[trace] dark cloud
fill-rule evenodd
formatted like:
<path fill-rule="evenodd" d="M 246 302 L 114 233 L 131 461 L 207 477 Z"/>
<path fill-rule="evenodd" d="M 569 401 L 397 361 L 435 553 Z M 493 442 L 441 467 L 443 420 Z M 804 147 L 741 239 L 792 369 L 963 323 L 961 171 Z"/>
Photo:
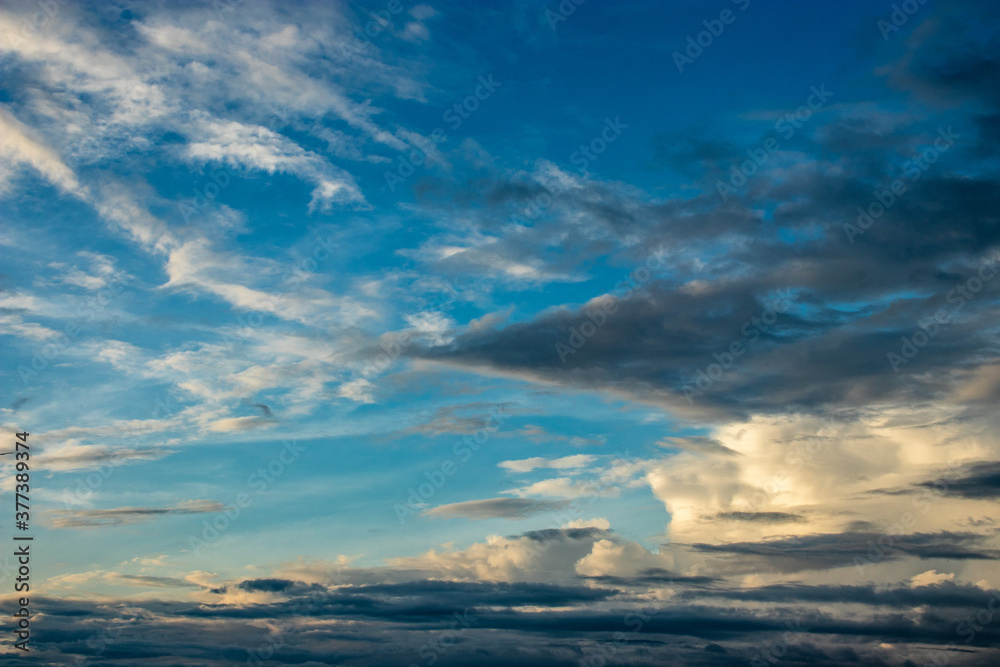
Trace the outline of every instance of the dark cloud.
<path fill-rule="evenodd" d="M 543 542 L 568 539 L 573 540 L 592 540 L 613 535 L 612 532 L 601 528 L 591 527 L 583 528 L 568 528 L 535 530 L 526 532 L 521 535 L 511 537 L 525 537 L 533 541 L 539 542 Z"/>
<path fill-rule="evenodd" d="M 482 266 L 518 262 L 529 256 L 549 274 L 570 274 L 604 254 L 626 273 L 642 265 L 652 248 L 667 248 L 666 263 L 612 313 L 599 315 L 575 304 L 549 309 L 501 328 L 461 327 L 449 344 L 415 344 L 407 351 L 411 356 L 578 389 L 617 393 L 663 405 L 676 412 L 729 419 L 787 411 L 859 410 L 879 401 L 909 404 L 937 400 L 953 391 L 963 374 L 997 358 L 991 310 L 1000 296 L 1000 280 L 986 280 L 973 298 L 956 300 L 956 288 L 977 277 L 983 257 L 996 257 L 1000 244 L 1000 190 L 997 186 L 995 117 L 1000 116 L 997 10 L 975 2 L 939 10 L 921 9 L 899 55 L 879 70 L 902 91 L 918 93 L 915 103 L 936 102 L 921 113 L 837 96 L 794 139 L 796 169 L 784 163 L 762 170 L 723 202 L 715 184 L 729 162 L 753 147 L 694 127 L 688 135 L 659 139 L 656 158 L 677 167 L 699 165 L 703 193 L 656 200 L 622 183 L 596 182 L 563 191 L 515 235 L 500 235 L 489 246 L 451 256 L 434 267 L 442 271 L 480 271 Z M 479 179 L 487 194 L 483 209 L 469 214 L 480 228 L 494 233 L 552 182 L 551 169 L 537 164 L 528 176 L 497 171 Z M 889 359 L 927 318 L 943 310 L 948 317 L 918 354 L 893 367 Z M 850 237 L 844 230 L 899 178 L 906 188 L 863 233 Z M 766 329 L 746 324 L 761 316 L 775 292 L 791 288 L 793 306 Z M 938 142 L 942 131 L 955 141 L 914 177 L 908 164 Z M 736 342 L 746 351 L 713 382 L 697 381 Z M 1000 386 L 975 399 L 986 403 L 1000 398 Z M 594 297 L 614 291 L 614 284 L 594 284 Z M 560 356 L 557 345 L 570 345 L 573 336 L 583 344 Z M 572 334 L 594 326 L 591 336 Z M 792 160 L 790 151 L 774 158 Z"/>
<path fill-rule="evenodd" d="M 658 568 L 646 570 L 635 576 L 631 577 L 612 576 L 608 575 L 600 576 L 588 576 L 583 578 L 609 585 L 624 587 L 647 587 L 651 585 L 704 586 L 717 582 L 719 579 L 709 576 L 683 575 Z"/>
<path fill-rule="evenodd" d="M 976 586 L 946 582 L 934 585 L 913 587 L 891 587 L 868 585 L 813 586 L 801 584 L 785 584 L 765 586 L 750 589 L 722 587 L 681 592 L 682 599 L 697 599 L 707 597 L 769 603 L 781 603 L 802 602 L 826 604 L 859 604 L 900 608 L 928 605 L 934 608 L 952 608 L 969 611 L 986 606 L 996 591 L 986 591 Z"/>
<path fill-rule="evenodd" d="M 704 604 L 685 598 L 676 603 L 614 604 L 602 610 L 583 610 L 574 605 L 610 600 L 605 592 L 584 587 L 559 587 L 543 584 L 471 584 L 456 582 L 422 581 L 399 585 L 359 587 L 354 605 L 334 604 L 317 593 L 276 605 L 197 605 L 153 601 L 123 605 L 37 597 L 32 600 L 48 619 L 33 648 L 35 659 L 62 665 L 75 655 L 86 656 L 96 665 L 169 664 L 197 663 L 214 667 L 246 661 L 253 651 L 268 649 L 274 654 L 266 664 L 343 664 L 355 666 L 422 663 L 433 638 L 449 630 L 448 650 L 437 650 L 437 665 L 576 664 L 600 653 L 630 665 L 686 664 L 693 665 L 744 664 L 784 640 L 783 658 L 793 664 L 901 664 L 906 659 L 923 660 L 927 655 L 916 647 L 960 643 L 954 626 L 988 603 L 984 591 L 969 609 L 958 606 L 932 613 L 914 614 L 875 611 L 861 619 L 852 611 L 838 614 L 833 592 L 789 590 L 789 599 L 810 598 L 800 607 L 787 603 L 767 611 L 746 607 L 752 600 L 742 600 L 740 608 Z M 985 665 L 1000 656 L 1000 632 L 990 623 L 970 643 L 947 654 L 961 665 L 963 652 Z M 844 603 L 865 604 L 861 591 L 844 591 Z M 939 599 L 925 592 L 925 597 L 899 597 L 898 602 Z M 769 599 L 781 592 L 768 588 L 758 595 Z M 891 655 L 878 646 L 888 643 L 895 644 Z M 522 604 L 541 608 L 526 612 L 516 610 Z M 351 624 L 330 624 L 332 619 L 351 619 Z M 353 597 L 337 590 L 330 599 Z M 892 598 L 878 600 L 890 606 Z"/>
<path fill-rule="evenodd" d="M 307 584 L 284 579 L 264 579 L 244 580 L 235 586 L 240 590 L 250 592 L 258 592 L 279 593 L 285 595 L 305 595 L 311 592 L 318 591 L 326 591 L 325 587 L 318 584 Z M 227 589 L 217 589 L 223 592 Z"/>
<path fill-rule="evenodd" d="M 805 517 L 798 514 L 782 512 L 720 512 L 715 515 L 715 518 L 722 520 L 765 523 L 771 524 L 790 523 L 800 523 L 806 521 Z"/>
<path fill-rule="evenodd" d="M 565 507 L 567 503 L 563 501 L 558 501 L 512 498 L 494 498 L 488 499 L 461 502 L 435 507 L 423 512 L 423 515 L 444 518 L 488 519 L 493 518 L 519 519 L 545 512 L 555 511 Z"/>
<path fill-rule="evenodd" d="M 487 426 L 495 425 L 490 418 L 491 414 L 499 413 L 504 414 L 513 414 L 514 405 L 507 403 L 466 403 L 458 405 L 440 407 L 435 410 L 432 415 L 422 417 L 420 422 L 400 431 L 396 435 L 419 434 L 433 436 L 451 434 L 471 434 Z"/>
<path fill-rule="evenodd" d="M 793 572 L 863 565 L 912 557 L 921 559 L 992 560 L 1000 558 L 1000 551 L 978 546 L 987 541 L 987 537 L 976 533 L 940 531 L 935 533 L 914 533 L 902 535 L 893 535 L 871 532 L 852 532 L 821 534 L 773 539 L 759 542 L 741 542 L 721 544 L 692 544 L 687 546 L 700 553 L 722 554 L 732 556 L 726 565 L 734 571 L 758 571 Z"/>
<path fill-rule="evenodd" d="M 990 499 L 1000 497 L 1000 462 L 981 462 L 966 466 L 964 470 L 954 476 L 942 477 L 932 481 L 923 482 L 917 486 L 932 489 L 940 493 L 974 499 Z"/>
<path fill-rule="evenodd" d="M 270 418 L 272 415 L 272 410 L 268 405 L 259 403 L 250 403 L 251 407 L 257 408 L 261 413 L 263 417 Z"/>
<path fill-rule="evenodd" d="M 66 468 L 98 468 L 104 466 L 111 466 L 122 465 L 136 461 L 146 461 L 157 460 L 173 454 L 175 450 L 158 448 L 138 449 L 124 447 L 116 448 L 97 447 L 80 451 L 72 449 L 67 452 L 58 451 L 47 455 L 47 460 L 53 469 Z"/>
<path fill-rule="evenodd" d="M 224 510 L 224 505 L 215 501 L 201 500 L 187 501 L 176 507 L 160 508 L 138 507 L 125 507 L 109 509 L 77 510 L 50 510 L 53 528 L 93 528 L 137 523 L 147 521 L 159 516 L 183 514 L 213 513 Z"/>

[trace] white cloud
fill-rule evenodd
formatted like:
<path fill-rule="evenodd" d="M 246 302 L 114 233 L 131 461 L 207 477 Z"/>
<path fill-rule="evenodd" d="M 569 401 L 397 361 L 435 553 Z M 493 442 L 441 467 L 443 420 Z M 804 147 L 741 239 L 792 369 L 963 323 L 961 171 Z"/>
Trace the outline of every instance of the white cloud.
<path fill-rule="evenodd" d="M 7 182 L 12 173 L 11 167 L 25 165 L 32 167 L 51 183 L 63 191 L 78 197 L 85 197 L 85 190 L 81 185 L 73 171 L 62 161 L 56 151 L 43 143 L 40 139 L 32 138 L 33 131 L 18 120 L 5 105 L 0 105 L 0 194 L 10 186 Z"/>
<path fill-rule="evenodd" d="M 528 459 L 504 461 L 497 465 L 513 472 L 526 473 L 538 469 L 566 469 L 581 468 L 589 465 L 596 460 L 597 456 L 579 454 L 553 459 L 548 459 L 541 457 L 533 457 Z"/>
<path fill-rule="evenodd" d="M 360 378 L 343 383 L 339 386 L 337 395 L 343 398 L 347 398 L 353 401 L 360 403 L 370 404 L 375 402 L 374 394 L 375 388 L 374 384 L 368 380 L 363 378 Z"/>
<path fill-rule="evenodd" d="M 667 554 L 654 554 L 635 542 L 615 542 L 609 539 L 602 539 L 594 543 L 591 553 L 576 562 L 575 571 L 582 576 L 622 576 L 626 577 L 634 576 L 651 569 L 669 569 L 673 567 L 673 559 Z"/>
<path fill-rule="evenodd" d="M 620 488 L 596 482 L 587 482 L 575 481 L 569 478 L 563 477 L 544 480 L 522 487 L 504 491 L 505 494 L 514 495 L 520 497 L 537 496 L 552 497 L 566 499 L 571 499 L 590 496 L 607 497 L 617 497 L 620 493 Z"/>
<path fill-rule="evenodd" d="M 945 582 L 951 582 L 955 580 L 955 573 L 940 573 L 935 570 L 928 570 L 912 577 L 910 581 L 911 588 L 936 585 Z"/>
<path fill-rule="evenodd" d="M 309 209 L 328 209 L 332 203 L 364 203 L 364 198 L 353 178 L 346 172 L 333 166 L 318 154 L 306 150 L 288 138 L 264 127 L 244 124 L 236 121 L 224 121 L 203 117 L 195 122 L 189 133 L 191 141 L 183 147 L 185 157 L 193 162 L 226 164 L 233 167 L 262 170 L 269 173 L 280 172 L 292 174 L 315 185 Z"/>
<path fill-rule="evenodd" d="M 267 428 L 275 424 L 274 420 L 259 417 L 247 416 L 245 417 L 226 418 L 214 422 L 209 426 L 208 430 L 215 432 L 239 432 L 263 428 Z"/>
<path fill-rule="evenodd" d="M 610 530 L 610 522 L 604 518 L 593 518 L 591 519 L 580 519 L 571 521 L 561 526 L 563 528 L 585 528 L 592 527 L 604 530 Z"/>

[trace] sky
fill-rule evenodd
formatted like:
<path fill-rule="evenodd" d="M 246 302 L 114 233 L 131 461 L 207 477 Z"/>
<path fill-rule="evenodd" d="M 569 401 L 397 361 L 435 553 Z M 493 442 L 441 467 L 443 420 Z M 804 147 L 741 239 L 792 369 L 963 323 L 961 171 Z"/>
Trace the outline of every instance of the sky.
<path fill-rule="evenodd" d="M 30 525 L 15 524 L 16 458 L 0 456 L 0 603 L 11 615 L 28 606 L 31 638 L 19 647 L 15 616 L 0 622 L 5 665 L 125 666 L 320 665 L 980 665 L 1000 662 L 1000 337 L 1000 8 L 989 0 L 807 3 L 756 0 L 424 2 L 109 1 L 20 0 L 0 5 L 0 323 L 5 451 L 27 431 Z M 14 535 L 31 535 L 30 589 L 18 590 Z"/>

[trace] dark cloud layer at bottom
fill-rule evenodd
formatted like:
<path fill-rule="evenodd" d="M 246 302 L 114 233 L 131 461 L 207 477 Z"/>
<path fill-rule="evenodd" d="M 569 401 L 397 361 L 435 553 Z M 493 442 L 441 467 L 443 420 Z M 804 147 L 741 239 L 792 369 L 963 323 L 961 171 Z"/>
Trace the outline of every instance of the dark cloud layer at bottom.
<path fill-rule="evenodd" d="M 783 664 L 917 665 L 944 654 L 950 664 L 996 664 L 1000 657 L 1000 604 L 992 613 L 989 602 L 1000 602 L 1000 593 L 951 584 L 879 591 L 862 587 L 771 586 L 743 595 L 678 584 L 680 595 L 668 602 L 625 598 L 619 590 L 531 583 L 501 584 L 422 581 L 329 589 L 285 580 L 270 579 L 239 582 L 235 589 L 291 592 L 290 598 L 267 604 L 230 605 L 177 602 L 99 603 L 40 597 L 32 599 L 36 615 L 31 655 L 10 657 L 4 664 L 120 666 L 129 665 L 358 665 L 562 665 L 633 664 L 736 665 L 780 656 Z M 856 611 L 830 611 L 837 602 L 872 605 L 862 617 Z M 767 608 L 733 607 L 719 597 L 769 603 Z"/>

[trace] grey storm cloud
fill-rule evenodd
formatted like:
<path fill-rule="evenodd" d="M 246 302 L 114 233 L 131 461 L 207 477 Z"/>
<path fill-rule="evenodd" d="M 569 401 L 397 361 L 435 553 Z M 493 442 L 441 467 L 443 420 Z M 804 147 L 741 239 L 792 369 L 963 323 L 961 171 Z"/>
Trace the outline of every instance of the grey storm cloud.
<path fill-rule="evenodd" d="M 901 93 L 939 101 L 960 98 L 966 105 L 933 118 L 893 116 L 891 131 L 870 109 L 860 115 L 848 105 L 825 108 L 797 138 L 794 148 L 810 168 L 760 173 L 725 203 L 716 195 L 714 183 L 752 145 L 694 131 L 660 146 L 660 158 L 701 165 L 705 194 L 657 202 L 622 184 L 594 183 L 565 191 L 516 237 L 498 237 L 488 251 L 508 261 L 536 257 L 551 273 L 570 272 L 584 260 L 609 254 L 624 273 L 641 266 L 651 248 L 666 247 L 669 266 L 618 303 L 615 313 L 595 316 L 595 308 L 569 304 L 499 328 L 460 327 L 446 344 L 413 343 L 406 352 L 412 356 L 579 389 L 621 393 L 675 409 L 728 419 L 763 413 L 860 409 L 879 400 L 904 404 L 936 400 L 953 390 L 957 375 L 997 358 L 993 326 L 1000 281 L 981 276 L 1000 272 L 1000 194 L 994 162 L 1000 108 L 997 22 L 982 19 L 982 10 L 995 19 L 998 9 L 958 3 L 908 39 L 907 54 L 884 69 L 887 82 Z M 505 225 L 509 213 L 542 190 L 546 170 L 539 168 L 528 178 L 497 172 L 453 187 L 486 194 L 477 222 L 484 231 Z M 895 179 L 905 179 L 907 187 L 863 233 L 852 237 L 844 232 Z M 953 141 L 915 180 L 905 176 L 905 161 L 932 146 L 944 133 Z M 768 327 L 751 324 L 780 290 L 791 290 L 793 305 Z M 936 312 L 947 315 L 911 360 L 906 343 Z M 562 359 L 557 349 L 582 329 L 596 323 L 595 332 Z M 705 389 L 697 380 L 714 362 L 724 366 L 722 376 Z M 1000 399 L 1000 384 L 974 399 L 985 404 Z M 733 342 L 742 344 L 746 352 L 730 363 L 727 356 Z M 956 290 L 981 283 L 968 299 Z M 464 260 L 455 256 L 442 260 L 439 269 Z M 904 362 L 893 365 L 888 354 L 905 354 Z M 771 220 L 762 219 L 760 208 L 771 207 Z"/>
<path fill-rule="evenodd" d="M 858 559 L 865 563 L 898 560 L 908 556 L 920 559 L 1000 560 L 1000 551 L 978 546 L 987 541 L 987 536 L 971 532 L 940 531 L 933 533 L 914 533 L 903 535 L 887 535 L 875 532 L 848 531 L 841 533 L 817 534 L 798 537 L 779 538 L 754 542 L 739 542 L 720 544 L 699 543 L 687 545 L 696 552 L 730 556 L 729 570 L 735 571 L 796 572 L 854 566 Z"/>
<path fill-rule="evenodd" d="M 871 492 L 876 494 L 895 495 L 906 495 L 919 491 L 925 494 L 931 493 L 935 496 L 950 496 L 971 499 L 990 499 L 1000 497 L 1000 463 L 993 461 L 979 461 L 965 464 L 936 478 L 920 482 L 912 486 L 881 489 Z"/>
<path fill-rule="evenodd" d="M 920 483 L 921 487 L 933 489 L 945 494 L 960 496 L 966 498 L 990 499 L 1000 497 L 1000 462 L 991 461 L 971 464 L 958 474 L 954 476 L 940 478 L 936 480 Z"/>
<path fill-rule="evenodd" d="M 430 630 L 454 629 L 456 617 L 464 620 L 454 641 L 477 649 L 476 665 L 510 665 L 512 645 L 528 654 L 519 664 L 576 665 L 617 630 L 629 638 L 617 644 L 616 657 L 635 664 L 744 665 L 761 647 L 794 633 L 786 659 L 812 664 L 904 664 L 884 662 L 879 644 L 902 642 L 944 642 L 956 639 L 955 625 L 989 603 L 990 592 L 957 586 L 936 586 L 878 591 L 868 587 L 771 586 L 748 591 L 683 585 L 678 601 L 626 605 L 616 589 L 529 583 L 499 585 L 425 580 L 393 585 L 372 585 L 327 590 L 289 580 L 238 582 L 242 590 L 278 589 L 303 593 L 281 604 L 223 605 L 152 601 L 122 605 L 36 597 L 37 608 L 47 614 L 46 632 L 38 638 L 39 657 L 57 663 L 76 655 L 97 658 L 105 665 L 151 664 L 166 659 L 193 661 L 213 667 L 247 660 L 248 651 L 270 646 L 276 664 L 341 664 L 361 666 L 415 662 Z M 983 664 L 999 657 L 1000 630 L 989 624 L 968 644 L 948 654 L 955 659 L 968 650 Z M 897 605 L 937 605 L 933 614 L 913 615 L 893 611 Z M 458 650 L 440 656 L 443 665 L 468 664 L 468 655 Z M 766 611 L 745 607 L 749 602 L 781 600 L 782 608 Z M 859 620 L 855 611 L 839 610 L 838 603 L 870 606 L 871 612 Z M 258 625 L 261 618 L 284 629 L 281 637 Z M 717 602 L 731 596 L 744 606 L 729 607 Z M 581 606 L 603 601 L 604 610 L 587 610 Z M 918 654 L 900 645 L 896 657 Z M 351 619 L 350 625 L 328 623 L 336 619 Z M 308 607 L 308 615 L 299 615 L 298 606 Z M 522 606 L 536 607 L 532 612 L 517 611 Z M 295 626 L 282 624 L 294 617 Z"/>

